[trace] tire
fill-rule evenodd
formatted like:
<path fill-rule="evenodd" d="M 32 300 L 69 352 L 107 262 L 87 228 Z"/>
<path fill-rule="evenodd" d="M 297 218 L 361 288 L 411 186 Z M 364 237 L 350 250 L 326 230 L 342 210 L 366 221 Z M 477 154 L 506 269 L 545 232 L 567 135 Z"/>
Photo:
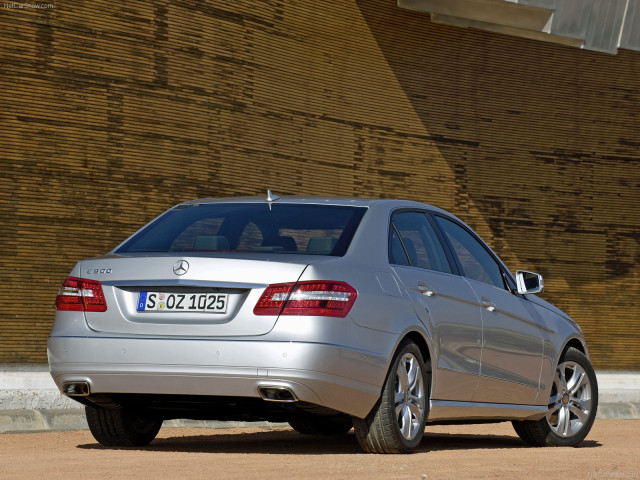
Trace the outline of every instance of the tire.
<path fill-rule="evenodd" d="M 350 417 L 341 415 L 335 416 L 311 415 L 312 414 L 290 419 L 288 424 L 297 432 L 304 435 L 311 435 L 334 436 L 343 435 L 350 431 L 353 425 Z"/>
<path fill-rule="evenodd" d="M 367 417 L 363 419 L 353 418 L 354 430 L 358 441 L 363 450 L 370 453 L 412 453 L 421 442 L 428 413 L 428 403 L 430 380 L 420 350 L 414 342 L 407 341 L 399 347 L 386 378 L 381 397 Z"/>
<path fill-rule="evenodd" d="M 126 408 L 108 408 L 96 406 L 95 407 L 85 406 L 85 413 L 90 430 L 95 439 L 102 445 L 107 446 L 144 446 L 149 444 L 156 436 L 162 424 L 162 420 L 146 417 Z"/>
<path fill-rule="evenodd" d="M 549 409 L 544 418 L 536 421 L 516 421 L 512 422 L 515 431 L 522 440 L 533 446 L 574 446 L 582 442 L 589 432 L 595 419 L 598 405 L 598 388 L 595 373 L 588 359 L 577 349 L 569 348 L 556 368 L 549 403 Z"/>

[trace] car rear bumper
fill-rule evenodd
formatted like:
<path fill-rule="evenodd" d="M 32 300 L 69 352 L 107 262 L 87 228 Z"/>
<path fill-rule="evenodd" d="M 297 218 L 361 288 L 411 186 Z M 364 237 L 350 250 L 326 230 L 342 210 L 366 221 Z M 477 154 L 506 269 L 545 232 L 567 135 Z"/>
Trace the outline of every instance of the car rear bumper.
<path fill-rule="evenodd" d="M 234 340 L 213 340 L 165 338 L 132 338 L 59 336 L 49 338 L 48 351 L 51 374 L 59 389 L 68 382 L 87 382 L 92 393 L 176 394 L 189 395 L 259 397 L 258 387 L 281 387 L 289 389 L 298 400 L 320 405 L 362 418 L 368 414 L 380 395 L 381 385 L 376 384 L 385 363 L 379 355 L 336 345 L 311 343 Z"/>

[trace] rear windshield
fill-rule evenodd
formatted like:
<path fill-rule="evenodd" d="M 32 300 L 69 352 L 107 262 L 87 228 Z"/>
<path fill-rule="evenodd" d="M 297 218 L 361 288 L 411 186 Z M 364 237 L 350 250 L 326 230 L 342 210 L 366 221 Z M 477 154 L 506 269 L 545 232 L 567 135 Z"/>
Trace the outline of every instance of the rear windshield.
<path fill-rule="evenodd" d="M 341 256 L 345 254 L 366 208 L 362 207 L 323 205 L 279 204 L 256 203 L 227 204 L 222 203 L 179 206 L 172 209 L 125 242 L 115 253 L 160 252 L 257 252 Z"/>

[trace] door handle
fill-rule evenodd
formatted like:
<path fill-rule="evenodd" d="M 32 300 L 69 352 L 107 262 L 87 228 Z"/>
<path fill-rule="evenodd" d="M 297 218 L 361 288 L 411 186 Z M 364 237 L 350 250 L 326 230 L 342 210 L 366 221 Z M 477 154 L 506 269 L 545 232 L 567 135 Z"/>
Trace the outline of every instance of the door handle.
<path fill-rule="evenodd" d="M 419 282 L 418 285 L 418 291 L 422 294 L 426 296 L 433 296 L 436 292 L 428 285 L 421 282 Z"/>
<path fill-rule="evenodd" d="M 495 311 L 497 308 L 496 304 L 489 299 L 483 297 L 482 302 L 482 306 L 486 309 L 491 312 Z"/>

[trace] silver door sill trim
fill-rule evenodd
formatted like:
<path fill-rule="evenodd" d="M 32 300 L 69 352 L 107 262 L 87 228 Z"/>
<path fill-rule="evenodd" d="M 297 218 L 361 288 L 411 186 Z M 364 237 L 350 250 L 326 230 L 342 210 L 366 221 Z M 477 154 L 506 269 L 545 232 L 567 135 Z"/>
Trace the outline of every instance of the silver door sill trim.
<path fill-rule="evenodd" d="M 465 402 L 442 400 L 430 400 L 430 410 L 427 421 L 468 420 L 493 419 L 514 420 L 537 420 L 543 417 L 547 412 L 549 408 L 545 405 L 527 405 Z"/>

